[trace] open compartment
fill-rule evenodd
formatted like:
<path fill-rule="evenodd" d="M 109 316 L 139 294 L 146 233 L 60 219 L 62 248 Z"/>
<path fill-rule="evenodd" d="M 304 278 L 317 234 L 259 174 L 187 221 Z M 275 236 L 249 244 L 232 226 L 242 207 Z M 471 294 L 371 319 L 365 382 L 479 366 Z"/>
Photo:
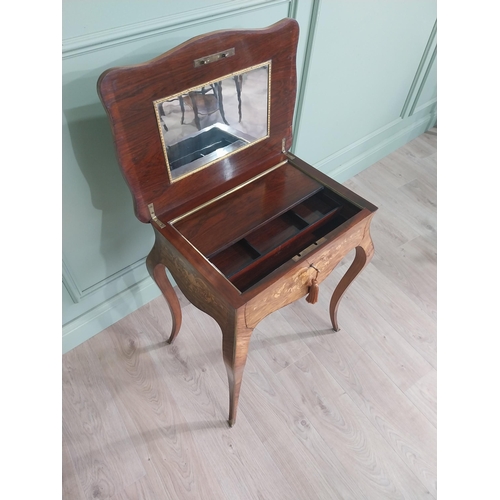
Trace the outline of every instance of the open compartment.
<path fill-rule="evenodd" d="M 206 256 L 214 266 L 218 268 L 242 293 L 257 283 L 271 272 L 291 259 L 338 227 L 361 210 L 356 206 L 324 187 L 279 215 L 267 221 L 256 229 L 244 235 L 232 244 L 217 250 Z"/>

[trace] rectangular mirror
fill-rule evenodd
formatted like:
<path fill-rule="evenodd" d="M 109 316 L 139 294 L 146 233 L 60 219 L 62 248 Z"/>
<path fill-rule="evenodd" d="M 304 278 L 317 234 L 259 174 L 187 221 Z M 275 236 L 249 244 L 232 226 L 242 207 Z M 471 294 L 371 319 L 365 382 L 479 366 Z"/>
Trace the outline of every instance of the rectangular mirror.
<path fill-rule="evenodd" d="M 271 61 L 264 63 L 207 83 L 197 88 L 192 88 L 171 96 L 154 101 L 154 105 L 169 175 L 172 182 L 212 164 L 269 136 L 269 108 Z"/>

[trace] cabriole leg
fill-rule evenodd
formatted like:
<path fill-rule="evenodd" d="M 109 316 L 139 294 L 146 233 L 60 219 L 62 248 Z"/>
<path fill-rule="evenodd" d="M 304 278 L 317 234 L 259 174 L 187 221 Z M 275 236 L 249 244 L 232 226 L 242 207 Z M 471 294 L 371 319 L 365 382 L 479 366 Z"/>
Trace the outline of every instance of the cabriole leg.
<path fill-rule="evenodd" d="M 348 270 L 338 284 L 332 296 L 330 304 L 330 315 L 334 331 L 339 331 L 337 315 L 340 300 L 349 286 L 356 277 L 369 262 L 373 256 L 374 250 L 373 243 L 368 233 L 358 247 L 356 247 L 356 252 L 354 260 Z"/>
<path fill-rule="evenodd" d="M 147 268 L 150 275 L 160 289 L 167 303 L 172 316 L 172 328 L 170 336 L 167 342 L 172 343 L 179 332 L 182 320 L 182 314 L 180 304 L 174 289 L 167 277 L 165 265 L 158 261 L 157 254 L 154 247 L 148 256 L 146 262 Z"/>

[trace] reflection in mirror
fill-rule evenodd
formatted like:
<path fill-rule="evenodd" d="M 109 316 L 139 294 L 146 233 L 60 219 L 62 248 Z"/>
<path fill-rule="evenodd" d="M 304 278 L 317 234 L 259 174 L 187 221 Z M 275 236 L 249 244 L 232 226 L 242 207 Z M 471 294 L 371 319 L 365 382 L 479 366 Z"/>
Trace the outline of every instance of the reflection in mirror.
<path fill-rule="evenodd" d="M 205 167 L 223 158 L 268 136 L 269 118 L 268 111 L 270 72 L 270 61 L 262 65 L 250 68 L 204 85 L 154 102 L 159 127 L 171 180 L 175 181 L 195 171 Z"/>

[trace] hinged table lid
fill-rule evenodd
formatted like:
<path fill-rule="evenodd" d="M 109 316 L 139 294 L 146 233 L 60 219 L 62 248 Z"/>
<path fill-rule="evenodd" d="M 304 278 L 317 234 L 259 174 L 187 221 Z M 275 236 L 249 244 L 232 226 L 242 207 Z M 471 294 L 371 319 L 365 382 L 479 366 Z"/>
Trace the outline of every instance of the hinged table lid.
<path fill-rule="evenodd" d="M 170 219 L 248 180 L 283 159 L 282 151 L 290 149 L 292 137 L 291 127 L 295 101 L 296 85 L 295 55 L 298 38 L 298 23 L 291 19 L 285 19 L 265 29 L 219 31 L 196 37 L 152 60 L 138 65 L 109 69 L 101 75 L 98 84 L 99 95 L 111 121 L 119 163 L 133 195 L 137 217 L 144 223 L 152 219 L 150 204 L 154 204 L 154 215 Z"/>

